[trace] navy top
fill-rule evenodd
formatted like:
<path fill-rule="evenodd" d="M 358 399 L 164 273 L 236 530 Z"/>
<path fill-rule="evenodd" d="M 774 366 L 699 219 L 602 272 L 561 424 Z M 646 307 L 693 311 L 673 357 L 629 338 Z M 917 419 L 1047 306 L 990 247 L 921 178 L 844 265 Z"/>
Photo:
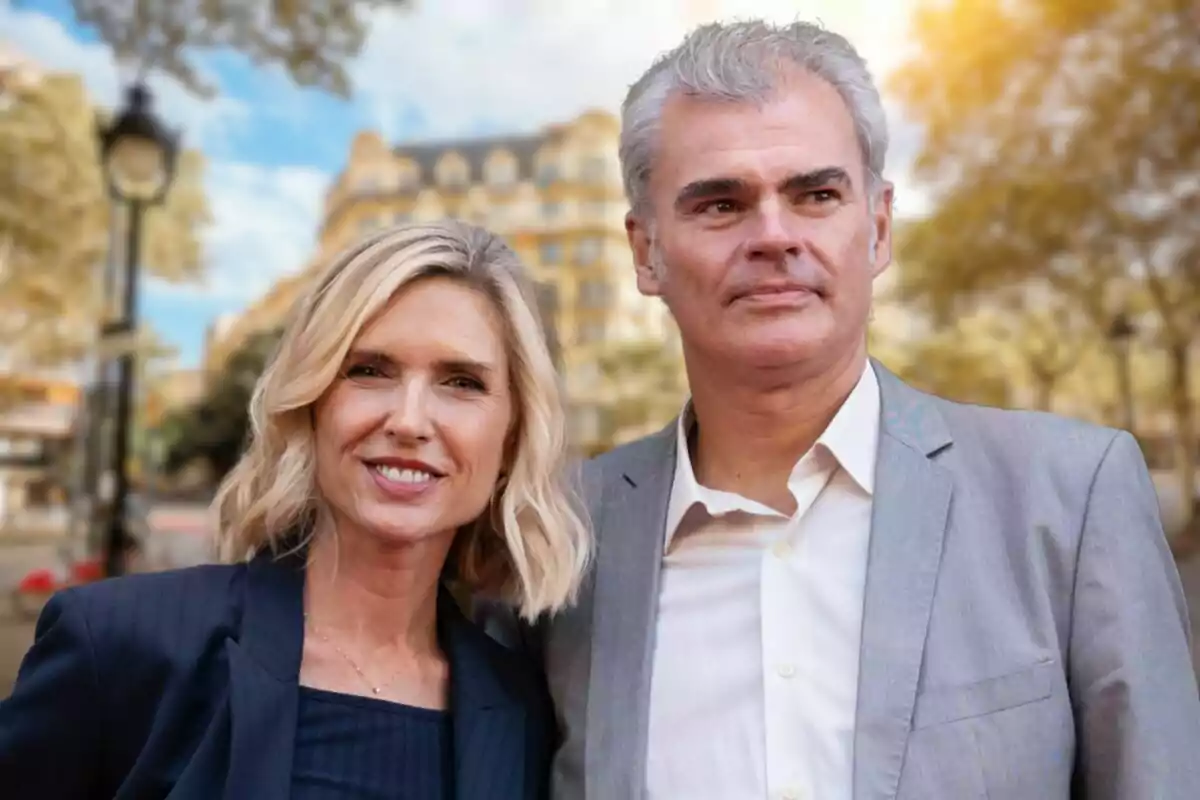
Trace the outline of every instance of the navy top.
<path fill-rule="evenodd" d="M 378 798 L 382 800 L 448 800 L 453 797 L 451 783 L 453 772 L 451 715 L 447 712 L 404 705 L 374 698 L 333 692 L 300 686 L 291 793 L 292 800 L 342 800 L 348 798 Z"/>
<path fill-rule="evenodd" d="M 41 613 L 35 636 L 10 697 L 0 703 L 0 797 L 90 799 L 170 797 L 174 800 L 284 800 L 292 792 L 300 706 L 299 679 L 304 637 L 303 596 L 307 565 L 302 549 L 278 557 L 268 551 L 243 564 L 198 566 L 180 570 L 130 575 L 72 588 L 55 594 Z M 558 734 L 553 708 L 542 669 L 520 651 L 507 649 L 469 620 L 447 587 L 439 588 L 437 624 L 449 671 L 447 704 L 453 719 L 453 790 L 456 800 L 546 800 Z"/>

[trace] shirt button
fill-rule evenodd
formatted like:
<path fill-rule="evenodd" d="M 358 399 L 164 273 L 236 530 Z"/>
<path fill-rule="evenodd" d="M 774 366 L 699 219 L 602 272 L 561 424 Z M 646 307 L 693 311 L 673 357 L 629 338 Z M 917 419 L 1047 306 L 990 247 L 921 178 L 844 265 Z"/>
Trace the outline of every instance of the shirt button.
<path fill-rule="evenodd" d="M 780 796 L 781 800 L 800 800 L 801 796 L 799 790 L 794 788 L 785 789 Z"/>
<path fill-rule="evenodd" d="M 781 540 L 774 544 L 772 548 L 772 551 L 777 558 L 784 558 L 791 552 L 791 546 L 786 540 Z"/>
<path fill-rule="evenodd" d="M 795 674 L 796 670 L 794 665 L 790 664 L 781 664 L 777 666 L 777 673 L 785 679 L 791 679 Z"/>

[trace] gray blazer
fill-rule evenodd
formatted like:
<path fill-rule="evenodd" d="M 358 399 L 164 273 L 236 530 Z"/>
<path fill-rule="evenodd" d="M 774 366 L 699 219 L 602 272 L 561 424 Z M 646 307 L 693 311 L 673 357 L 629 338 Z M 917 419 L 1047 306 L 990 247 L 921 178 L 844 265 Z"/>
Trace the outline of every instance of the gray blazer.
<path fill-rule="evenodd" d="M 875 363 L 881 389 L 882 419 L 865 601 L 854 761 L 854 800 L 1053 800 L 1057 798 L 1191 800 L 1200 797 L 1200 695 L 1190 657 L 1189 625 L 1180 581 L 1161 526 L 1156 498 L 1141 451 L 1129 434 L 1040 413 L 997 410 L 956 404 L 918 392 Z M 553 768 L 554 797 L 564 800 L 635 800 L 644 796 L 651 660 L 666 512 L 676 453 L 673 424 L 657 434 L 614 450 L 584 465 L 585 494 L 598 537 L 597 561 L 579 604 L 536 631 L 493 630 L 541 650 L 564 736 Z"/>

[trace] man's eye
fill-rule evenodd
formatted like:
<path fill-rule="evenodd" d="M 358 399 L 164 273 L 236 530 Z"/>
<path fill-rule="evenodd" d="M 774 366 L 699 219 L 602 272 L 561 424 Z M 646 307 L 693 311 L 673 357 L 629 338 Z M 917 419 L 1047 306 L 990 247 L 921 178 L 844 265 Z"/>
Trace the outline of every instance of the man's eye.
<path fill-rule="evenodd" d="M 737 209 L 737 205 L 735 201 L 724 199 L 722 200 L 714 200 L 703 203 L 697 209 L 698 213 L 705 214 L 723 214 L 734 213 Z"/>
<path fill-rule="evenodd" d="M 819 203 L 835 202 L 840 199 L 840 195 L 836 190 L 828 189 L 820 189 L 809 193 L 808 197 Z"/>

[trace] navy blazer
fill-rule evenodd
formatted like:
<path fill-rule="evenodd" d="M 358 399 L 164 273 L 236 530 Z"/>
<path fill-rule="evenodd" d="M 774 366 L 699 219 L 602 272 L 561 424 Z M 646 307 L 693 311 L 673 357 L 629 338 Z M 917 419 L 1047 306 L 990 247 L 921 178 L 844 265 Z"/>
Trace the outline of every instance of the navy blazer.
<path fill-rule="evenodd" d="M 263 555 L 244 565 L 211 565 L 121 578 L 66 590 L 52 597 L 38 620 L 35 642 L 23 661 L 12 696 L 0 704 L 0 795 L 15 800 L 60 800 L 169 798 L 173 800 L 270 800 L 289 797 L 298 702 L 298 678 L 303 642 L 303 561 L 295 556 L 278 559 Z M 532 800 L 547 797 L 550 763 L 555 743 L 554 712 L 539 669 L 468 622 L 444 588 L 438 602 L 439 634 L 449 661 L 455 796 L 458 800 Z"/>

